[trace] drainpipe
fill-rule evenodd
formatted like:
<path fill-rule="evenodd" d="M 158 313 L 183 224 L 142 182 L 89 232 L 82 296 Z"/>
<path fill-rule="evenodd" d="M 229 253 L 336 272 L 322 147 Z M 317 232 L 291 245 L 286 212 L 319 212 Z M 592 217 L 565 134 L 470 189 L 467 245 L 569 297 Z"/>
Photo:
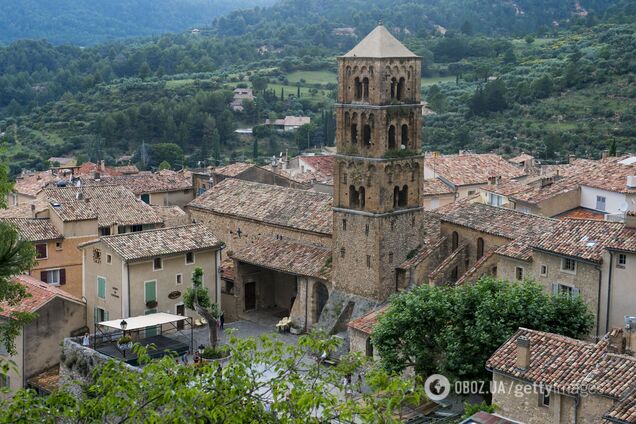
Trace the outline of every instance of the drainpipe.
<path fill-rule="evenodd" d="M 611 303 L 611 288 L 612 278 L 613 258 L 613 254 L 610 250 L 609 254 L 610 256 L 608 276 L 607 304 L 606 311 L 606 325 L 605 332 L 608 332 L 609 326 L 610 307 Z"/>
<path fill-rule="evenodd" d="M 577 394 L 575 397 L 575 402 L 574 419 L 573 424 L 577 424 L 578 420 L 578 412 L 580 404 L 580 396 L 577 392 Z"/>
<path fill-rule="evenodd" d="M 309 280 L 306 276 L 305 279 L 305 331 L 307 331 L 308 327 L 308 286 Z"/>

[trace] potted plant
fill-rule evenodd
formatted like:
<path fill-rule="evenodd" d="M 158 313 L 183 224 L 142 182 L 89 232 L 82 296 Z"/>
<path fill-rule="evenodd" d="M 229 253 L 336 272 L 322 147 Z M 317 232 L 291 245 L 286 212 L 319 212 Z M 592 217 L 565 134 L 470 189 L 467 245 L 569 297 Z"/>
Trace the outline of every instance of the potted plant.
<path fill-rule="evenodd" d="M 200 356 L 203 362 L 226 362 L 230 356 L 230 352 L 228 348 L 223 346 L 219 347 L 208 346 L 200 351 Z"/>
<path fill-rule="evenodd" d="M 299 335 L 301 334 L 303 330 L 299 325 L 292 322 L 289 329 L 290 333 L 295 335 Z"/>
<path fill-rule="evenodd" d="M 146 306 L 148 309 L 152 309 L 157 307 L 158 304 L 156 300 L 151 300 L 146 302 Z"/>
<path fill-rule="evenodd" d="M 132 347 L 133 342 L 131 337 L 126 335 L 123 335 L 117 339 L 117 346 L 120 350 L 131 349 Z"/>

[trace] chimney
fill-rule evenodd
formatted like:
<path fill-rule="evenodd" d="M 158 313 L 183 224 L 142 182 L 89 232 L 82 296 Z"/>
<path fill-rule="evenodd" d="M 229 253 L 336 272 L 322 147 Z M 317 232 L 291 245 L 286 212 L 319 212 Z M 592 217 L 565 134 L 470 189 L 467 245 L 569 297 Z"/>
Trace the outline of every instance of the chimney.
<path fill-rule="evenodd" d="M 626 353 L 636 356 L 636 316 L 625 316 L 624 319 L 625 324 L 623 333 L 625 338 L 625 347 Z"/>
<path fill-rule="evenodd" d="M 528 368 L 530 361 L 530 341 L 527 337 L 523 336 L 519 336 L 516 341 L 517 347 L 516 367 L 522 370 L 526 370 Z"/>
<path fill-rule="evenodd" d="M 621 354 L 625 354 L 625 347 L 626 343 L 625 332 L 623 329 L 617 328 L 613 328 L 608 334 L 608 339 L 609 343 L 608 347 L 608 351 L 612 353 Z"/>
<path fill-rule="evenodd" d="M 625 227 L 628 228 L 636 229 L 636 211 L 629 211 L 625 214 L 624 223 Z"/>
<path fill-rule="evenodd" d="M 602 153 L 602 159 L 604 160 L 608 158 L 609 156 L 609 150 L 603 150 Z"/>
<path fill-rule="evenodd" d="M 100 172 L 95 172 L 94 175 L 94 180 L 96 181 L 100 181 L 101 177 L 101 176 Z"/>
<path fill-rule="evenodd" d="M 83 200 L 84 197 L 82 191 L 78 191 L 76 194 L 76 199 L 79 200 Z"/>
<path fill-rule="evenodd" d="M 572 154 L 571 154 L 569 155 L 568 156 L 568 163 L 571 164 L 576 160 L 576 155 Z"/>
<path fill-rule="evenodd" d="M 31 214 L 32 218 L 36 218 L 36 208 L 35 204 L 31 204 Z"/>

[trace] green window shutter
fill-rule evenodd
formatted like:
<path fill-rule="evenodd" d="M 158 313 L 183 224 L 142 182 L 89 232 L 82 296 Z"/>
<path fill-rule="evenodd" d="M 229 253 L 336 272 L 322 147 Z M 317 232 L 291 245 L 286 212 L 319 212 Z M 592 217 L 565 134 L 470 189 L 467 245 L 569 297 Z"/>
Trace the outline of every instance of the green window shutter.
<path fill-rule="evenodd" d="M 106 287 L 106 281 L 104 278 L 98 277 L 97 280 L 97 296 L 100 298 L 105 299 Z"/>
<path fill-rule="evenodd" d="M 104 310 L 104 321 L 108 321 L 109 319 L 109 312 L 106 310 Z"/>
<path fill-rule="evenodd" d="M 98 323 L 99 321 L 98 313 L 98 309 L 96 306 L 94 309 L 94 323 Z"/>
<path fill-rule="evenodd" d="M 156 286 L 156 281 L 152 281 L 150 282 L 146 282 L 145 285 L 145 301 L 147 302 L 152 301 L 156 301 L 157 299 Z"/>

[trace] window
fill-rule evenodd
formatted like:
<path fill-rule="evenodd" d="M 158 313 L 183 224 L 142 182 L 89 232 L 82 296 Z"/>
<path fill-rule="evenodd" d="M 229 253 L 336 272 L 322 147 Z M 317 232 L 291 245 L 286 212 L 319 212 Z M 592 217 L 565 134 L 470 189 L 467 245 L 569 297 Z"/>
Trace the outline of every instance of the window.
<path fill-rule="evenodd" d="M 194 252 L 187 252 L 185 256 L 185 263 L 188 264 L 193 264 L 195 263 L 195 259 Z"/>
<path fill-rule="evenodd" d="M 221 288 L 221 292 L 226 294 L 233 295 L 234 293 L 234 283 L 230 281 L 224 280 L 224 284 L 222 284 Z"/>
<path fill-rule="evenodd" d="M 343 246 L 340 250 L 340 254 L 341 258 L 344 258 L 345 256 L 345 249 Z"/>
<path fill-rule="evenodd" d="M 105 299 L 106 295 L 106 279 L 102 277 L 97 277 L 97 297 L 103 299 Z"/>
<path fill-rule="evenodd" d="M 35 249 L 36 247 L 36 258 L 39 259 L 46 259 L 48 256 L 48 251 L 47 244 L 45 243 L 38 243 L 40 244 L 36 244 Z"/>
<path fill-rule="evenodd" d="M 343 231 L 346 231 L 347 227 L 347 223 L 346 219 L 343 219 L 342 222 L 342 227 Z"/>
<path fill-rule="evenodd" d="M 407 148 L 408 147 L 409 137 L 408 125 L 404 124 L 401 128 L 401 145 L 405 147 L 403 148 Z"/>
<path fill-rule="evenodd" d="M 596 209 L 600 211 L 605 211 L 606 209 L 606 197 L 602 196 L 597 196 L 596 199 Z"/>
<path fill-rule="evenodd" d="M 471 196 L 475 194 L 477 192 L 474 190 L 469 190 L 467 193 L 468 196 Z"/>
<path fill-rule="evenodd" d="M 146 303 L 151 302 L 156 302 L 157 298 L 157 292 L 156 281 L 148 281 L 144 283 L 144 300 Z"/>
<path fill-rule="evenodd" d="M 96 307 L 94 310 L 94 320 L 97 324 L 98 323 L 109 320 L 109 312 L 101 308 Z"/>
<path fill-rule="evenodd" d="M 372 267 L 371 266 L 371 257 L 372 256 L 368 255 L 366 257 L 366 263 L 368 268 Z"/>
<path fill-rule="evenodd" d="M 108 254 L 106 256 L 106 262 L 107 264 L 111 264 L 112 262 L 112 255 Z"/>
<path fill-rule="evenodd" d="M 484 242 L 483 238 L 479 237 L 477 241 L 477 259 L 479 259 L 483 257 L 484 253 Z"/>
<path fill-rule="evenodd" d="M 521 281 L 523 280 L 524 276 L 524 268 L 522 267 L 516 267 L 515 272 L 515 276 L 516 280 Z"/>
<path fill-rule="evenodd" d="M 56 250 L 60 251 L 61 249 L 62 251 L 62 242 L 56 242 Z"/>
<path fill-rule="evenodd" d="M 393 255 L 394 257 L 393 253 L 389 253 L 388 258 L 389 263 L 393 263 Z"/>
<path fill-rule="evenodd" d="M 388 148 L 391 149 L 395 149 L 396 147 L 396 130 L 394 125 L 389 126 L 388 135 Z"/>
<path fill-rule="evenodd" d="M 540 400 L 540 406 L 547 407 L 551 406 L 550 405 L 550 391 L 544 388 L 541 392 L 539 396 Z"/>
<path fill-rule="evenodd" d="M 101 227 L 100 229 L 99 227 L 99 232 L 100 236 L 108 236 L 111 234 L 111 230 L 110 227 Z"/>
<path fill-rule="evenodd" d="M 99 249 L 93 249 L 93 261 L 96 263 L 101 263 L 101 250 Z"/>
<path fill-rule="evenodd" d="M 459 238 L 458 234 L 455 230 L 452 234 L 452 243 L 451 248 L 452 246 L 452 251 L 454 251 L 458 248 Z"/>
<path fill-rule="evenodd" d="M 178 273 L 180 274 L 176 274 L 176 284 L 178 285 L 182 284 L 182 274 Z"/>
<path fill-rule="evenodd" d="M 503 202 L 503 197 L 499 195 L 492 193 L 488 193 L 488 203 L 492 206 L 502 206 Z"/>
<path fill-rule="evenodd" d="M 153 263 L 153 270 L 157 271 L 162 269 L 162 259 L 160 258 L 154 258 Z"/>
<path fill-rule="evenodd" d="M 7 375 L 0 375 L 0 387 L 5 388 L 11 387 L 10 386 L 10 377 Z"/>
<path fill-rule="evenodd" d="M 574 259 L 566 258 L 562 258 L 561 263 L 561 271 L 572 274 L 576 274 L 576 262 Z"/>
<path fill-rule="evenodd" d="M 625 254 L 619 254 L 617 260 L 617 267 L 622 268 L 624 268 L 626 265 L 627 259 L 627 255 Z"/>
<path fill-rule="evenodd" d="M 40 275 L 43 282 L 53 285 L 63 285 L 66 283 L 65 278 L 65 269 L 56 269 L 50 270 L 42 271 Z"/>
<path fill-rule="evenodd" d="M 139 232 L 143 230 L 143 226 L 141 225 L 132 225 L 130 231 L 133 232 Z"/>
<path fill-rule="evenodd" d="M 150 194 L 142 194 L 140 197 L 143 202 L 147 204 L 150 204 Z"/>
<path fill-rule="evenodd" d="M 541 265 L 540 270 L 540 275 L 545 277 L 546 276 L 548 275 L 548 269 L 547 265 Z"/>
<path fill-rule="evenodd" d="M 118 228 L 118 234 L 125 234 L 127 231 L 127 227 L 124 225 L 119 225 Z"/>
<path fill-rule="evenodd" d="M 579 288 L 558 283 L 553 283 L 552 285 L 552 289 L 553 295 L 556 295 L 563 294 L 569 297 L 574 297 L 579 296 L 580 292 Z"/>
<path fill-rule="evenodd" d="M 369 147 L 371 144 L 371 126 L 367 124 L 368 125 L 364 125 L 363 130 L 363 140 L 364 146 Z"/>

